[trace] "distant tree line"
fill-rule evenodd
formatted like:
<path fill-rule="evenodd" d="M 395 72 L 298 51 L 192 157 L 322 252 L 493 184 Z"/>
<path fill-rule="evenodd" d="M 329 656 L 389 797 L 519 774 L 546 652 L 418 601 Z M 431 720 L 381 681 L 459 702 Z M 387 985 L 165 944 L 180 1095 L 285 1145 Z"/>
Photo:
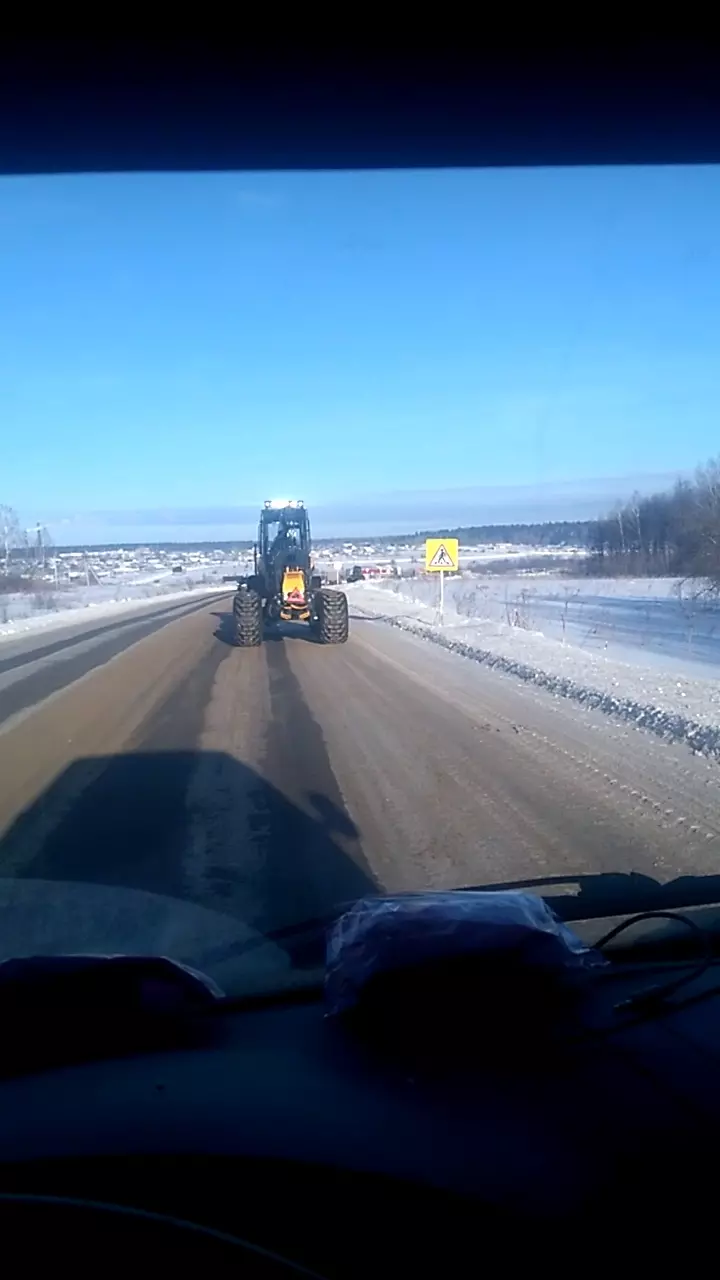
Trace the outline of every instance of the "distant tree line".
<path fill-rule="evenodd" d="M 587 547 L 592 521 L 576 520 L 470 526 L 423 531 L 408 536 L 408 540 L 432 537 L 457 537 L 461 543 L 478 545 L 485 544 L 505 544 L 540 547 Z M 401 537 L 394 541 L 403 541 Z"/>
<path fill-rule="evenodd" d="M 636 575 L 641 576 L 664 575 L 703 579 L 716 588 L 720 588 L 720 457 L 697 470 L 694 479 L 678 481 L 672 489 L 647 496 L 636 494 L 628 501 L 618 505 L 591 526 L 588 542 L 588 572 L 604 576 Z"/>

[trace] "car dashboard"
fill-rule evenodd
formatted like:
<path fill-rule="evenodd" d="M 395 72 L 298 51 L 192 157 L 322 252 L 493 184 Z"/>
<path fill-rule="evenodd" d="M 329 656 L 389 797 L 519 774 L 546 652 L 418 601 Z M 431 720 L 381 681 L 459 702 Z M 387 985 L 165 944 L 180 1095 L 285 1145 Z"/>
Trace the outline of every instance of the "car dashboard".
<path fill-rule="evenodd" d="M 320 989 L 224 1004 L 187 1043 L 7 1075 L 0 1082 L 0 1218 L 60 1198 L 68 1205 L 110 1205 L 196 1226 L 242 1241 L 250 1251 L 246 1268 L 295 1266 L 326 1276 L 355 1276 L 374 1268 L 403 1271 L 460 1265 L 479 1238 L 511 1241 L 514 1258 L 538 1248 L 534 1230 L 587 1234 L 603 1222 L 626 1232 L 640 1223 L 648 1246 L 648 1223 L 681 1226 L 709 1191 L 701 1157 L 720 1128 L 716 1067 L 720 1048 L 720 975 L 712 962 L 671 1006 L 617 1018 L 616 1009 L 650 979 L 643 964 L 617 961 L 610 980 L 599 983 L 582 1035 L 546 1041 L 521 1010 L 509 1010 L 504 1044 L 478 1007 L 469 1011 L 461 1052 L 434 1036 L 410 1043 L 369 1035 L 326 1016 Z M 36 1235 L 36 1247 L 46 1247 L 58 1224 Z"/>

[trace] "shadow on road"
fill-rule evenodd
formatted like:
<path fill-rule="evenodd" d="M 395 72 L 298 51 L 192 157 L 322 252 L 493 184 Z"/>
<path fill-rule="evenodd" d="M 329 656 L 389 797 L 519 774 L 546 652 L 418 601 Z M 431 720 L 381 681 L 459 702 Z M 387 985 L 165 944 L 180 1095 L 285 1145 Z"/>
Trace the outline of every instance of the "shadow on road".
<path fill-rule="evenodd" d="M 378 891 L 363 856 L 356 827 L 328 796 L 313 793 L 301 809 L 253 770 L 223 752 L 158 751 L 79 760 L 72 764 L 30 808 L 21 814 L 0 841 L 0 876 L 57 884 L 57 897 L 46 904 L 47 927 L 24 944 L 32 950 L 57 949 L 58 921 L 53 919 L 53 909 L 62 914 L 66 934 L 60 950 L 85 949 L 74 931 L 71 885 L 116 887 L 117 892 L 102 895 L 112 910 L 108 936 L 99 946 L 116 946 L 117 916 L 130 911 L 120 890 L 167 896 L 181 905 L 190 903 L 208 912 L 221 912 L 215 930 L 237 921 L 237 937 L 230 947 L 217 936 L 217 954 L 224 956 L 256 950 L 272 939 L 295 969 L 323 965 L 325 925 L 350 901 Z M 122 927 L 130 930 L 141 922 L 126 918 Z M 199 964 L 197 954 L 175 957 Z M 2 955 L 9 954 L 0 938 Z"/>
<path fill-rule="evenodd" d="M 218 620 L 216 628 L 214 632 L 214 638 L 231 647 L 235 647 L 235 632 L 234 619 L 232 611 L 212 611 L 211 616 Z"/>
<path fill-rule="evenodd" d="M 169 954 L 202 967 L 256 955 L 259 965 L 269 951 L 286 969 L 317 969 L 324 963 L 325 925 L 356 898 L 381 892 L 364 859 L 359 832 L 337 797 L 309 788 L 296 804 L 251 768 L 222 751 L 158 750 L 76 760 L 15 822 L 0 840 L 0 957 L 37 951 L 122 950 Z M 535 878 L 475 886 L 484 889 L 526 888 L 541 893 L 562 920 L 720 904 L 720 875 L 684 875 L 664 884 L 648 875 L 633 872 Z"/>
<path fill-rule="evenodd" d="M 315 644 L 319 642 L 314 632 L 307 624 L 301 623 L 294 624 L 282 622 L 265 627 L 263 636 L 264 642 L 275 643 L 286 639 L 299 640 Z M 234 619 L 232 612 L 213 612 L 212 616 L 218 619 L 218 623 L 214 632 L 214 637 L 230 647 L 236 646 Z"/>
<path fill-rule="evenodd" d="M 279 622 L 265 628 L 264 635 L 264 640 L 271 643 L 286 640 L 298 640 L 313 644 L 319 644 L 319 640 L 311 627 L 305 623 L 287 623 Z"/>
<path fill-rule="evenodd" d="M 418 623 L 422 625 L 422 620 L 410 614 L 394 614 L 390 615 L 382 614 L 374 614 L 354 613 L 350 612 L 349 617 L 350 621 L 355 621 L 375 623 L 390 624 L 402 622 Z"/>

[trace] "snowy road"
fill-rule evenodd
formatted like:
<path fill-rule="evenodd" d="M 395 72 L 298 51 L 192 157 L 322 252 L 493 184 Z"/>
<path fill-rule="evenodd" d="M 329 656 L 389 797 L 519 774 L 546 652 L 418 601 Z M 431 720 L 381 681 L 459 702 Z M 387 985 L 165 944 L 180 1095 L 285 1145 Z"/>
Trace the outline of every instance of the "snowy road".
<path fill-rule="evenodd" d="M 34 706 L 52 696 L 96 668 L 102 666 L 129 647 L 175 620 L 199 609 L 206 610 L 208 600 L 222 599 L 217 592 L 206 591 L 200 595 L 192 593 L 168 600 L 159 597 L 149 604 L 116 606 L 113 610 L 84 613 L 81 621 L 16 637 L 6 637 L 0 648 L 0 727 L 26 715 Z"/>
<path fill-rule="evenodd" d="M 3 941 L 6 948 L 65 945 L 161 946 L 141 931 L 146 915 L 115 910 L 109 934 L 64 934 L 79 927 L 60 886 L 81 885 L 109 894 L 115 907 L 126 889 L 213 911 L 227 933 L 252 928 L 295 966 L 319 959 L 306 945 L 301 922 L 320 919 L 349 899 L 374 891 L 567 878 L 565 906 L 569 914 L 634 906 L 659 885 L 683 879 L 682 895 L 720 900 L 720 768 L 717 763 L 465 659 L 379 622 L 355 620 L 347 646 L 319 647 L 302 631 L 277 636 L 256 651 L 232 647 L 228 601 L 214 601 L 160 624 L 150 634 L 132 634 L 103 659 L 79 638 L 73 664 L 56 656 L 53 694 L 37 701 L 32 661 L 12 669 L 16 678 L 0 697 L 13 693 L 15 711 L 0 729 L 0 880 L 18 895 L 53 885 L 40 940 L 17 927 Z M 185 958 L 199 963 L 204 957 L 187 943 Z M 31 697 L 22 713 L 23 687 Z"/>

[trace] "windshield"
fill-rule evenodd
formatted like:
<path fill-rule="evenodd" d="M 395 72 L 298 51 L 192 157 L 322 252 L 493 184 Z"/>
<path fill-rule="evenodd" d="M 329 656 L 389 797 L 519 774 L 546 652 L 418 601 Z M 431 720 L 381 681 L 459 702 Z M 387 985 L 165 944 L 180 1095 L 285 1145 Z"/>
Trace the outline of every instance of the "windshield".
<path fill-rule="evenodd" d="M 715 421 L 720 379 L 720 170 L 671 167 L 471 171 L 62 176 L 0 179 L 3 385 L 0 523 L 0 954 L 143 951 L 192 962 L 233 994 L 314 980 L 323 964 L 325 926 L 364 895 L 524 884 L 569 918 L 718 900 L 720 709 L 720 472 Z"/>

